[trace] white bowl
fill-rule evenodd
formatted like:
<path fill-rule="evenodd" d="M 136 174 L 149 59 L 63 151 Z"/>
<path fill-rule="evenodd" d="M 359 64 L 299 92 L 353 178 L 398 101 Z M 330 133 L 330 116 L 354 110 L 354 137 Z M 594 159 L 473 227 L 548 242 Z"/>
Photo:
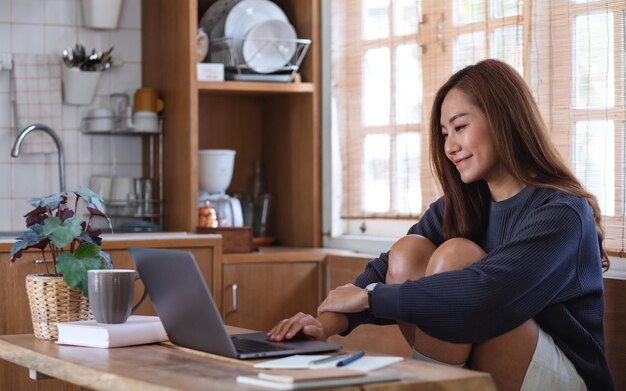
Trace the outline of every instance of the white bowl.
<path fill-rule="evenodd" d="M 224 37 L 244 38 L 250 29 L 257 24 L 269 20 L 281 20 L 288 23 L 288 18 L 282 9 L 276 4 L 268 0 L 243 0 L 234 5 L 230 10 L 227 15 L 224 22 Z"/>
<path fill-rule="evenodd" d="M 199 151 L 199 181 L 200 191 L 204 191 L 211 194 L 220 193 L 224 193 L 230 184 L 232 179 L 236 151 L 223 149 L 207 149 Z"/>
<path fill-rule="evenodd" d="M 113 130 L 114 126 L 114 122 L 113 111 L 107 108 L 96 108 L 89 111 L 88 114 L 86 126 L 87 130 L 93 132 L 109 132 Z"/>

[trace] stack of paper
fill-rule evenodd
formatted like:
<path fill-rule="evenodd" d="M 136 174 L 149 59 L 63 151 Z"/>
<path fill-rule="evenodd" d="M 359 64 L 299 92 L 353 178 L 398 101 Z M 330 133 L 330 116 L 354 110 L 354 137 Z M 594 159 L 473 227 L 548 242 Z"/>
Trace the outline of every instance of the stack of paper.
<path fill-rule="evenodd" d="M 254 365 L 255 368 L 266 369 L 294 369 L 317 368 L 329 368 L 336 367 L 337 361 L 333 361 L 328 363 L 313 366 L 310 362 L 331 356 L 327 355 L 294 355 L 292 356 L 270 360 L 258 363 Z M 401 356 L 373 356 L 367 355 L 341 368 L 368 372 L 376 370 L 403 360 Z"/>
<path fill-rule="evenodd" d="M 241 384 L 245 384 L 268 388 L 287 390 L 340 386 L 399 380 L 401 377 L 400 373 L 368 373 L 363 371 L 335 368 L 327 369 L 287 370 L 281 371 L 263 372 L 259 373 L 257 377 L 247 376 L 238 376 L 236 380 Z"/>
<path fill-rule="evenodd" d="M 254 368 L 267 369 L 273 369 L 270 371 L 260 372 L 257 377 L 249 376 L 238 376 L 237 383 L 247 384 L 276 389 L 300 389 L 360 384 L 399 380 L 401 377 L 400 373 L 390 372 L 380 372 L 376 370 L 403 360 L 400 356 L 369 356 L 362 357 L 343 367 L 336 368 L 338 360 L 319 365 L 311 365 L 312 361 L 330 357 L 329 355 L 294 355 L 287 357 L 270 360 L 255 364 Z"/>
<path fill-rule="evenodd" d="M 104 324 L 98 323 L 94 320 L 57 323 L 59 337 L 56 343 L 63 344 L 103 348 L 107 348 L 136 345 L 166 341 L 169 340 L 160 320 L 157 316 L 130 316 L 126 322 L 121 324 Z"/>

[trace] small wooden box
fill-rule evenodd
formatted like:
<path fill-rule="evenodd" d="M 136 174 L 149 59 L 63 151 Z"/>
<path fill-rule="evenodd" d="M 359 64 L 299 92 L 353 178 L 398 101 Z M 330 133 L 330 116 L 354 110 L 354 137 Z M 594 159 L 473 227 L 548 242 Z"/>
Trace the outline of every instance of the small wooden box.
<path fill-rule="evenodd" d="M 197 227 L 197 233 L 204 234 L 218 234 L 222 235 L 222 251 L 224 254 L 237 253 L 247 253 L 252 252 L 253 245 L 252 244 L 252 231 L 251 227 L 245 226 L 243 227 L 219 227 L 215 228 Z"/>

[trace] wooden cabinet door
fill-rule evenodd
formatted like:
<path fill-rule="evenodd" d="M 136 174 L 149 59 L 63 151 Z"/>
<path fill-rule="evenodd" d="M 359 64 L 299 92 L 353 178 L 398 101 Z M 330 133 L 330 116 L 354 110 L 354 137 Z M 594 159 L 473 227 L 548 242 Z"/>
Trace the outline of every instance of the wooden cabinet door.
<path fill-rule="evenodd" d="M 321 296 L 321 272 L 320 263 L 316 261 L 305 262 L 275 262 L 223 264 L 223 298 L 222 313 L 227 325 L 242 327 L 254 330 L 267 331 L 279 321 L 300 312 L 315 314 Z"/>

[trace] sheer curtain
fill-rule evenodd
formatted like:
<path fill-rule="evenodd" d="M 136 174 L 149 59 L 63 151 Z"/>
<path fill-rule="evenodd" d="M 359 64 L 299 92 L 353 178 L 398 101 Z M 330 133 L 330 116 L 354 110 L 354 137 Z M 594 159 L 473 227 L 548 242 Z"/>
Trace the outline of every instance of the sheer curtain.
<path fill-rule="evenodd" d="M 346 224 L 334 224 L 333 236 L 349 233 L 349 222 L 394 220 L 415 221 L 441 193 L 430 171 L 427 128 L 432 99 L 437 89 L 454 71 L 485 58 L 499 58 L 513 65 L 526 79 L 534 93 L 558 149 L 580 179 L 598 198 L 604 215 L 608 249 L 615 253 L 624 251 L 626 200 L 624 192 L 624 135 L 626 120 L 624 83 L 626 76 L 624 30 L 626 7 L 624 0 L 524 0 L 344 0 L 330 2 L 331 50 L 332 55 L 330 104 L 333 139 L 339 142 L 339 158 L 334 160 L 332 169 L 333 181 L 342 184 L 334 189 L 333 206 L 340 211 L 337 218 Z"/>

